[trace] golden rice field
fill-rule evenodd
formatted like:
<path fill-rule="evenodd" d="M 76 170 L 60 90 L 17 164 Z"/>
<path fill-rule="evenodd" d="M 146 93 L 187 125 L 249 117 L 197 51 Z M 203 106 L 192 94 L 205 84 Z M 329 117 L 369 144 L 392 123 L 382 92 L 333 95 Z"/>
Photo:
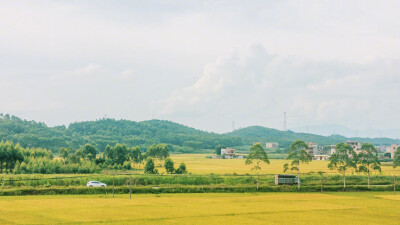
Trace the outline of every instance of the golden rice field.
<path fill-rule="evenodd" d="M 193 174 L 230 174 L 234 173 L 239 174 L 254 173 L 254 171 L 251 171 L 252 165 L 245 165 L 245 159 L 212 159 L 206 158 L 206 154 L 178 154 L 174 155 L 171 155 L 171 157 L 177 165 L 182 162 L 186 164 L 188 171 Z M 334 170 L 330 170 L 327 166 L 329 162 L 327 161 L 313 161 L 308 164 L 302 164 L 300 168 L 302 173 L 323 171 L 329 173 L 338 173 Z M 277 159 L 271 159 L 269 165 L 263 164 L 261 172 L 263 174 L 274 174 L 283 172 L 283 165 L 286 163 L 290 163 L 290 161 Z M 382 163 L 382 174 L 393 174 L 394 171 L 390 163 L 386 163 L 388 164 Z M 400 168 L 398 167 L 395 172 L 400 175 Z M 163 172 L 163 168 L 159 168 L 160 172 Z"/>
<path fill-rule="evenodd" d="M 28 196 L 0 197 L 0 224 L 139 224 L 143 225 L 152 224 L 277 224 L 297 224 L 308 225 L 312 224 L 339 225 L 400 224 L 400 195 L 396 196 L 390 193 L 383 193 L 329 193 L 325 194 L 315 193 L 265 193 L 189 194 L 134 195 L 130 200 L 128 195 L 119 195 L 112 199 L 110 195 L 106 196 L 96 195 L 62 196 Z"/>

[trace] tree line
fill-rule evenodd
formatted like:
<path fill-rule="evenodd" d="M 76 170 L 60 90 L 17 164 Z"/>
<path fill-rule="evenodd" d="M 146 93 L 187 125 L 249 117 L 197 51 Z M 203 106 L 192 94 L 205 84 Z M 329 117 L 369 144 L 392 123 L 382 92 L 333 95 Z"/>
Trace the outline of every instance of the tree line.
<path fill-rule="evenodd" d="M 145 166 L 145 173 L 158 173 L 154 160 L 158 162 L 161 167 L 164 161 L 167 173 L 186 173 L 186 167 L 183 163 L 177 170 L 173 169 L 173 162 L 169 157 L 169 150 L 167 144 L 153 144 L 144 152 L 141 151 L 139 146 L 129 148 L 124 144 L 117 144 L 112 147 L 107 145 L 102 155 L 98 155 L 98 151 L 92 144 L 86 144 L 82 147 L 75 150 L 71 148 L 61 148 L 59 152 L 59 157 L 54 157 L 52 151 L 40 148 L 24 148 L 17 144 L 8 141 L 0 143 L 0 173 L 6 172 L 7 173 L 25 174 L 38 173 L 46 174 L 61 173 L 95 173 L 105 169 L 112 170 L 123 170 L 140 169 L 141 165 L 147 160 Z M 154 164 L 152 169 L 150 169 L 152 163 Z"/>
<path fill-rule="evenodd" d="M 336 146 L 336 151 L 331 156 L 329 160 L 328 168 L 332 170 L 337 170 L 343 177 L 343 188 L 346 189 L 346 174 L 351 170 L 367 174 L 368 178 L 368 188 L 370 188 L 370 173 L 374 171 L 381 171 L 381 164 L 378 158 L 378 152 L 372 143 L 363 143 L 361 147 L 361 151 L 357 154 L 352 147 L 352 146 L 346 143 L 338 143 Z M 300 172 L 301 164 L 307 164 L 312 161 L 312 157 L 308 151 L 308 146 L 303 140 L 297 140 L 290 144 L 289 152 L 287 159 L 292 161 L 283 165 L 283 172 L 291 171 L 296 172 L 299 180 L 300 181 Z M 259 171 L 261 168 L 261 164 L 270 164 L 266 151 L 260 143 L 257 143 L 250 148 L 250 152 L 246 160 L 246 164 L 253 164 L 255 161 L 255 165 L 251 170 L 256 170 L 257 178 L 257 191 L 259 186 Z M 393 169 L 400 166 L 400 147 L 398 147 L 394 155 Z M 300 184 L 301 182 L 298 182 L 298 188 L 300 191 Z M 323 171 L 318 173 L 323 175 Z"/>

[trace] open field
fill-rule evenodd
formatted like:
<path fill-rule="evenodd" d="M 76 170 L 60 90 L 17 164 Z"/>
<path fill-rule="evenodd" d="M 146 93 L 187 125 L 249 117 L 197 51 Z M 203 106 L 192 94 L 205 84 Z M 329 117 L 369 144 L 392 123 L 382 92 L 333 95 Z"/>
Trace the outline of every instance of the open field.
<path fill-rule="evenodd" d="M 232 173 L 241 174 L 252 174 L 255 172 L 250 169 L 255 165 L 245 165 L 245 159 L 212 159 L 206 158 L 206 154 L 174 154 L 176 155 L 171 155 L 171 157 L 177 165 L 182 162 L 186 164 L 188 171 L 193 174 L 234 174 Z M 337 170 L 330 170 L 327 166 L 330 161 L 317 161 L 313 160 L 310 164 L 302 164 L 300 167 L 301 173 L 315 172 L 322 171 L 329 173 L 337 173 Z M 291 162 L 287 160 L 271 159 L 269 165 L 263 164 L 262 167 L 261 174 L 275 174 L 283 172 L 283 164 Z M 382 174 L 393 174 L 393 169 L 390 163 L 382 163 Z M 400 167 L 395 170 L 396 174 L 400 175 Z M 159 168 L 160 172 L 164 172 L 163 168 Z"/>
<path fill-rule="evenodd" d="M 252 165 L 245 165 L 245 159 L 207 159 L 204 154 L 178 155 L 171 156 L 175 162 L 175 168 L 181 161 L 186 163 L 189 174 L 166 174 L 163 168 L 158 168 L 161 174 L 155 175 L 143 174 L 143 164 L 140 170 L 126 171 L 110 170 L 94 174 L 0 174 L 0 195 L 26 195 L 85 194 L 96 194 L 111 193 L 113 182 L 116 187 L 115 192 L 119 194 L 129 193 L 129 185 L 132 185 L 132 193 L 191 193 L 228 192 L 232 193 L 247 192 L 255 192 L 256 181 L 255 171 L 251 170 Z M 338 174 L 336 170 L 330 171 L 327 167 L 328 161 L 312 161 L 311 164 L 301 165 L 301 192 L 320 192 L 321 182 L 323 183 L 323 189 L 327 191 L 343 191 L 343 176 Z M 382 166 L 382 173 L 371 173 L 370 186 L 369 190 L 367 176 L 362 173 L 348 172 L 346 178 L 346 187 L 348 191 L 393 191 L 393 172 L 397 173 L 397 186 L 399 185 L 400 167 L 394 172 L 389 162 L 382 165 Z M 274 174 L 282 173 L 283 164 L 289 161 L 283 160 L 271 159 L 271 164 L 262 166 L 260 181 L 260 192 L 297 192 L 297 186 L 275 186 Z M 90 180 L 97 180 L 105 183 L 109 186 L 104 189 L 88 189 L 85 184 Z M 317 171 L 326 171 L 322 181 Z"/>
<path fill-rule="evenodd" d="M 325 194 L 313 193 L 275 193 L 217 194 L 183 194 L 133 195 L 131 200 L 128 195 L 117 195 L 114 200 L 109 196 L 98 195 L 60 196 L 40 196 L 0 197 L 0 224 L 54 224 L 58 223 L 75 224 L 96 224 L 100 223 L 115 224 L 261 224 L 322 224 L 326 225 L 349 224 L 400 224 L 400 195 L 396 196 L 386 193 L 370 193 L 329 193 Z"/>

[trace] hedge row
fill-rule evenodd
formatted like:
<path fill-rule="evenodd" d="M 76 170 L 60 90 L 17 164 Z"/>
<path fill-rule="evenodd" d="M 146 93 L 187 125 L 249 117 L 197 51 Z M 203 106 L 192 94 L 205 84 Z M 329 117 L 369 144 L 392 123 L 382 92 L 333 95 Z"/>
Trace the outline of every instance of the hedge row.
<path fill-rule="evenodd" d="M 256 188 L 253 186 L 213 186 L 207 185 L 203 186 L 199 185 L 188 185 L 184 186 L 170 186 L 160 187 L 138 186 L 132 186 L 132 194 L 142 194 L 147 193 L 151 194 L 168 193 L 234 193 L 257 192 Z M 103 194 L 108 195 L 112 194 L 112 187 L 100 188 L 76 187 L 51 187 L 45 188 L 24 187 L 20 188 L 13 188 L 0 190 L 0 196 L 7 196 L 30 195 L 66 195 L 89 194 Z M 349 192 L 364 191 L 393 191 L 393 185 L 387 185 L 373 186 L 369 189 L 364 185 L 347 185 L 345 191 Z M 281 185 L 283 186 L 260 186 L 258 192 L 298 192 L 297 186 Z M 331 185 L 323 188 L 324 191 L 335 192 L 339 192 L 344 191 L 343 186 L 337 185 Z M 320 192 L 321 188 L 318 186 L 302 186 L 299 192 Z M 119 186 L 114 189 L 114 194 L 129 194 L 129 186 Z M 399 187 L 395 188 L 400 190 Z"/>
<path fill-rule="evenodd" d="M 114 177 L 111 175 L 95 174 L 79 176 L 68 177 L 56 176 L 51 178 L 41 175 L 17 175 L 0 177 L 0 186 L 13 187 L 24 187 L 29 186 L 33 187 L 48 186 L 84 186 L 89 180 L 96 180 L 110 185 L 114 182 L 115 186 L 127 186 L 130 182 L 130 177 L 126 175 L 118 175 Z M 248 175 L 233 176 L 219 175 L 133 175 L 131 178 L 132 185 L 139 186 L 182 185 L 220 185 L 232 186 L 243 185 L 252 185 L 256 183 L 256 177 Z M 370 183 L 373 185 L 393 185 L 393 176 L 375 175 L 371 177 Z M 318 175 L 301 175 L 301 181 L 302 185 L 309 186 L 318 186 L 321 182 L 321 177 Z M 351 185 L 367 185 L 367 176 L 361 175 L 351 175 L 346 177 L 346 184 Z M 323 182 L 326 185 L 343 185 L 343 176 L 337 175 L 325 175 Z M 274 186 L 275 179 L 273 175 L 264 175 L 260 177 L 260 183 L 266 186 Z"/>

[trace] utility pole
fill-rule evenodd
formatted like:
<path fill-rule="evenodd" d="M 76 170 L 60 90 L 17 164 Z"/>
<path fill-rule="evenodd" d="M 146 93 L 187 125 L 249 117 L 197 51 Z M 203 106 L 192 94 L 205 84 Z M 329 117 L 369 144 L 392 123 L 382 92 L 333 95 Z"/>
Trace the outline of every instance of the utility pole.
<path fill-rule="evenodd" d="M 131 198 L 131 174 L 130 176 L 130 200 Z"/>
<path fill-rule="evenodd" d="M 113 175 L 113 187 L 112 196 L 114 199 L 114 195 L 115 181 L 115 175 Z"/>
<path fill-rule="evenodd" d="M 284 120 L 283 127 L 283 131 L 287 131 L 286 117 L 286 112 L 284 112 Z"/>
<path fill-rule="evenodd" d="M 232 131 L 235 131 L 235 123 L 236 122 L 232 121 Z"/>
<path fill-rule="evenodd" d="M 395 170 L 394 172 L 394 195 L 396 195 L 396 188 L 395 175 Z"/>
<path fill-rule="evenodd" d="M 321 175 L 321 193 L 323 193 L 323 176 L 324 172 L 320 171 L 317 173 Z"/>
<path fill-rule="evenodd" d="M 323 193 L 323 173 L 321 173 L 321 193 Z"/>

